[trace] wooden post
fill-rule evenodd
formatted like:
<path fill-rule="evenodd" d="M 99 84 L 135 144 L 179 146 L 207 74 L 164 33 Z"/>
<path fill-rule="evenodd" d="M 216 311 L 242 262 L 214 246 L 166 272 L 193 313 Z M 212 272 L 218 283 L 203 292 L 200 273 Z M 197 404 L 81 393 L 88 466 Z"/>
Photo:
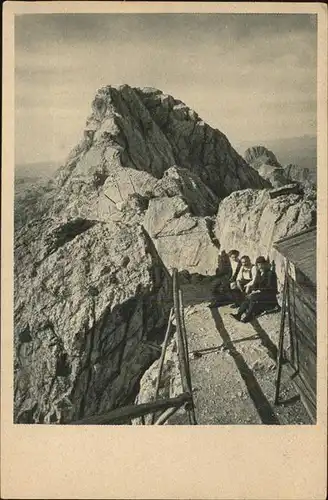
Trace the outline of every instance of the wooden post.
<path fill-rule="evenodd" d="M 181 378 L 182 387 L 184 392 L 189 392 L 189 386 L 187 377 L 186 356 L 182 334 L 182 329 L 180 312 L 179 301 L 179 293 L 178 274 L 177 269 L 173 269 L 173 293 L 174 307 L 174 311 L 176 322 L 177 339 L 178 347 L 178 355 Z"/>
<path fill-rule="evenodd" d="M 189 358 L 189 353 L 187 336 L 184 317 L 183 295 L 181 289 L 179 291 L 179 297 L 181 316 L 182 335 L 185 349 L 186 362 L 187 368 L 187 375 L 189 387 L 190 394 L 193 395 L 190 369 Z M 190 423 L 196 426 L 196 418 L 194 409 L 193 396 L 192 397 L 192 407 L 189 412 L 190 418 Z"/>
<path fill-rule="evenodd" d="M 281 378 L 282 367 L 283 355 L 283 348 L 285 325 L 286 307 L 286 303 L 288 299 L 287 295 L 289 290 L 288 285 L 288 271 L 286 263 L 285 277 L 284 281 L 283 294 L 283 298 L 281 316 L 281 320 L 280 329 L 278 350 L 277 369 L 275 396 L 274 404 L 277 405 L 279 400 L 279 393 Z"/>
<path fill-rule="evenodd" d="M 168 343 L 169 336 L 171 328 L 171 325 L 173 317 L 173 309 L 171 309 L 170 312 L 168 324 L 162 348 L 161 356 L 160 358 L 158 372 L 155 391 L 154 400 L 156 400 L 158 395 L 160 383 L 162 372 L 165 356 Z M 151 421 L 152 426 L 154 424 L 155 416 L 155 412 L 152 416 Z"/>
<path fill-rule="evenodd" d="M 169 418 L 179 410 L 179 407 L 174 407 L 176 408 L 170 408 L 163 412 L 157 420 L 156 419 L 155 425 L 163 425 L 168 419 Z"/>
<path fill-rule="evenodd" d="M 191 403 L 191 395 L 188 393 L 183 393 L 174 398 L 168 398 L 160 400 L 137 405 L 131 405 L 115 409 L 103 414 L 87 417 L 81 420 L 68 422 L 64 425 L 98 425 L 119 424 L 126 421 L 128 419 L 133 419 L 144 415 L 151 414 L 157 411 L 165 410 L 169 408 L 177 407 L 179 408 L 185 404 Z"/>

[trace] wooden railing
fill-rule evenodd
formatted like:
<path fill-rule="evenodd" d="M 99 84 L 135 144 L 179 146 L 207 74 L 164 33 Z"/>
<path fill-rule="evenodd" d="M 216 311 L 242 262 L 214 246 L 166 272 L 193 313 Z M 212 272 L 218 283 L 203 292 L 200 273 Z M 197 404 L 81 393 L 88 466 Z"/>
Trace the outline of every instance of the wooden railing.
<path fill-rule="evenodd" d="M 188 415 L 189 424 L 193 425 L 197 425 L 195 414 L 189 360 L 188 344 L 184 318 L 183 298 L 181 289 L 180 289 L 177 269 L 173 269 L 173 307 L 170 312 L 168 324 L 163 343 L 159 365 L 155 390 L 154 400 L 143 404 L 130 405 L 114 409 L 103 414 L 87 417 L 81 420 L 70 422 L 70 424 L 79 425 L 113 425 L 130 423 L 132 419 L 141 418 L 142 423 L 145 424 L 145 415 L 151 415 L 151 425 L 162 425 L 175 413 L 181 408 L 184 408 Z M 173 318 L 175 318 L 177 339 L 179 368 L 181 378 L 181 382 L 183 393 L 173 398 L 158 399 L 158 395 L 168 342 L 170 337 L 171 329 Z"/>

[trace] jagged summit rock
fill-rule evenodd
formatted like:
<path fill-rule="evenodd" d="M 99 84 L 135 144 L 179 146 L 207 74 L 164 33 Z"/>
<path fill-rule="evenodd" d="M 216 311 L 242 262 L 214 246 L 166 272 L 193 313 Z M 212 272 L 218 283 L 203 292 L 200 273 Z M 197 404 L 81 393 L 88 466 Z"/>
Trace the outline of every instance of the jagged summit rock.
<path fill-rule="evenodd" d="M 144 89 L 121 85 L 104 87 L 98 90 L 93 101 L 81 141 L 71 152 L 65 164 L 59 169 L 52 188 L 42 200 L 38 197 L 28 213 L 35 217 L 46 216 L 55 222 L 55 226 L 70 219 L 86 219 L 107 221 L 111 218 L 142 222 L 146 209 L 152 210 L 156 205 L 153 199 L 162 199 L 161 205 L 164 214 L 170 212 L 170 197 L 178 195 L 187 206 L 190 217 L 215 216 L 220 200 L 235 190 L 249 188 L 258 189 L 272 186 L 246 163 L 231 146 L 224 134 L 206 124 L 196 113 L 181 101 L 157 89 L 149 88 Z M 217 249 L 213 246 L 203 221 L 194 220 L 191 226 L 189 221 L 180 221 L 174 231 L 180 235 L 179 268 L 197 272 L 203 271 L 209 257 L 206 248 L 210 248 L 210 273 L 215 265 Z M 160 244 L 155 240 L 155 244 L 165 265 L 172 268 L 171 234 L 172 223 L 168 220 L 170 226 Z M 187 225 L 191 228 L 180 234 L 180 227 Z M 21 219 L 26 221 L 24 207 Z M 137 202 L 135 213 L 132 205 Z M 180 214 L 180 218 L 186 218 L 186 214 Z M 196 259 L 191 255 L 200 255 Z"/>
<path fill-rule="evenodd" d="M 273 187 L 279 187 L 289 183 L 290 181 L 287 176 L 282 166 L 278 161 L 274 153 L 268 149 L 264 146 L 260 145 L 249 148 L 245 151 L 244 156 L 245 160 L 265 179 L 271 183 Z"/>
<path fill-rule="evenodd" d="M 277 159 L 274 153 L 264 146 L 254 146 L 247 149 L 244 154 L 244 157 L 248 164 L 252 166 L 262 177 L 271 183 L 273 187 L 279 187 L 291 183 L 296 182 L 308 187 L 312 185 L 316 185 L 316 172 L 312 171 L 308 168 L 290 164 L 283 166 Z"/>
<path fill-rule="evenodd" d="M 264 164 L 279 168 L 282 168 L 276 157 L 274 153 L 264 146 L 260 145 L 258 146 L 254 146 L 247 149 L 244 154 L 244 157 L 247 163 L 251 164 L 253 168 L 259 168 Z"/>
<path fill-rule="evenodd" d="M 76 215 L 83 207 L 70 206 L 69 199 L 72 191 L 85 201 L 83 211 L 97 212 L 98 198 L 102 196 L 102 187 L 108 177 L 121 168 L 128 168 L 148 173 L 158 179 L 162 178 L 165 171 L 174 166 L 185 169 L 194 174 L 221 200 L 234 190 L 251 187 L 256 189 L 270 186 L 243 159 L 231 146 L 224 134 L 206 124 L 197 114 L 182 102 L 156 89 L 148 89 L 133 88 L 127 85 L 115 86 L 107 86 L 98 90 L 92 104 L 92 111 L 87 120 L 82 139 L 72 151 L 66 163 L 57 174 L 57 184 L 61 187 L 62 197 L 57 203 L 59 211 L 64 205 Z"/>

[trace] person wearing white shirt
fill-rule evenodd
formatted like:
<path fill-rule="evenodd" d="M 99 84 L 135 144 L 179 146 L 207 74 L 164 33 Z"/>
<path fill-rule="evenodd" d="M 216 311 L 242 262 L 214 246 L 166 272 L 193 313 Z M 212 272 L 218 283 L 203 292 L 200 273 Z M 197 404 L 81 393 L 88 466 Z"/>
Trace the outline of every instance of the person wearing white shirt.
<path fill-rule="evenodd" d="M 257 270 L 256 266 L 251 263 L 249 256 L 245 255 L 240 258 L 241 266 L 239 272 L 236 279 L 237 286 L 240 291 L 248 294 L 251 290 L 252 286 L 253 286 Z"/>
<path fill-rule="evenodd" d="M 238 274 L 241 266 L 241 263 L 239 259 L 239 251 L 237 250 L 232 250 L 228 252 L 230 262 L 231 270 L 231 274 L 230 281 L 231 283 L 235 283 Z"/>
<path fill-rule="evenodd" d="M 252 265 L 249 256 L 243 255 L 240 260 L 240 268 L 236 277 L 235 285 L 233 291 L 233 295 L 236 302 L 231 306 L 234 308 L 239 307 L 240 303 L 244 300 L 245 293 L 247 295 L 251 291 L 255 278 L 257 270 L 256 266 Z"/>

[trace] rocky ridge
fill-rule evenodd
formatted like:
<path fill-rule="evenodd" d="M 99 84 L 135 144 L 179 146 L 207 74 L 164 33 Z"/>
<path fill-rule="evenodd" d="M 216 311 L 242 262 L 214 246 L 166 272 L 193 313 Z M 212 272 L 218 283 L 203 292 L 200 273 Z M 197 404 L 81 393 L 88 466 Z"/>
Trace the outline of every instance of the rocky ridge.
<path fill-rule="evenodd" d="M 114 408 L 134 398 L 140 379 L 149 365 L 159 357 L 163 331 L 172 302 L 170 268 L 213 276 L 217 262 L 218 242 L 228 250 L 230 245 L 244 248 L 236 233 L 258 251 L 267 244 L 258 235 L 267 218 L 281 222 L 281 235 L 313 223 L 314 201 L 310 195 L 288 195 L 273 203 L 268 200 L 271 183 L 264 179 L 235 152 L 225 136 L 202 121 L 197 114 L 180 101 L 155 89 L 137 89 L 126 86 L 105 87 L 97 92 L 81 141 L 71 152 L 66 163 L 44 189 L 37 189 L 27 196 L 19 196 L 15 211 L 15 422 L 65 423 Z M 253 235 L 250 213 L 256 222 Z"/>
<path fill-rule="evenodd" d="M 316 184 L 316 179 L 313 171 L 308 168 L 290 164 L 285 166 L 280 164 L 273 152 L 263 146 L 253 146 L 245 151 L 244 156 L 245 160 L 265 179 L 271 183 L 273 187 L 280 187 L 295 182 L 302 184 L 303 186 L 310 187 Z"/>
<path fill-rule="evenodd" d="M 143 372 L 159 355 L 158 345 L 170 306 L 170 278 L 159 258 L 150 239 L 141 226 L 124 226 L 109 222 L 75 220 L 75 235 L 72 239 L 73 221 L 65 238 L 62 225 L 55 237 L 52 231 L 47 245 L 45 240 L 42 254 L 36 249 L 32 262 L 25 253 L 26 237 L 17 240 L 16 259 L 21 261 L 22 268 L 16 270 L 15 283 L 15 421 L 21 423 L 65 423 L 110 409 L 125 403 L 135 396 L 136 386 Z M 33 244 L 31 240 L 29 247 L 33 252 Z"/>

